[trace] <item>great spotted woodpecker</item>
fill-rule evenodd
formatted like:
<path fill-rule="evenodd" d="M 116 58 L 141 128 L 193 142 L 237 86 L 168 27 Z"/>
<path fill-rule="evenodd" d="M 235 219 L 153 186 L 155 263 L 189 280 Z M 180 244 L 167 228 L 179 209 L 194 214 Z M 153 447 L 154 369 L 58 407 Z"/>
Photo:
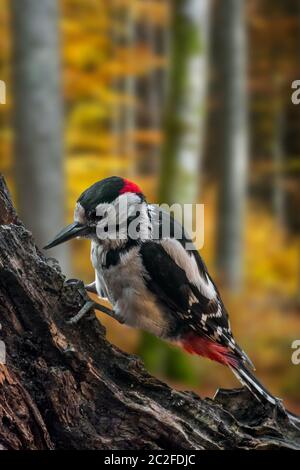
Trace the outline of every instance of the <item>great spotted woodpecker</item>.
<path fill-rule="evenodd" d="M 134 183 L 119 177 L 111 177 L 96 183 L 85 191 L 79 198 L 75 207 L 74 222 L 59 233 L 45 248 L 50 248 L 75 237 L 85 237 L 91 239 L 91 259 L 95 272 L 95 282 L 87 286 L 87 290 L 109 299 L 113 307 L 113 314 L 117 320 L 130 326 L 148 331 L 183 348 L 190 353 L 206 357 L 229 367 L 237 377 L 252 393 L 258 400 L 276 405 L 278 401 L 262 386 L 251 372 L 252 363 L 235 341 L 231 331 L 228 315 L 216 286 L 210 276 L 205 264 L 183 228 L 170 214 L 154 206 L 148 204 L 140 188 Z M 164 236 L 163 225 L 169 225 L 169 234 Z M 182 233 L 178 239 L 174 233 Z M 135 231 L 130 231 L 130 227 L 135 227 Z"/>

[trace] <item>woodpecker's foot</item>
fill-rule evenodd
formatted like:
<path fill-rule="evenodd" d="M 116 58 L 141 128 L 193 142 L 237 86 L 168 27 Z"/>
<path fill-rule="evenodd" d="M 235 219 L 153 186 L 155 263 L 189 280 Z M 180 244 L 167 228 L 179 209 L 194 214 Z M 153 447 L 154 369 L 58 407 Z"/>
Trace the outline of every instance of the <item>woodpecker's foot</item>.
<path fill-rule="evenodd" d="M 87 300 L 88 297 L 86 293 L 86 289 L 90 292 L 94 292 L 93 287 L 94 289 L 95 282 L 87 286 L 84 286 L 83 282 L 76 279 L 70 279 L 65 283 L 71 286 L 75 286 L 77 292 L 81 298 L 81 299 L 86 301 L 82 307 L 76 315 L 66 322 L 72 325 L 77 323 L 87 314 L 93 310 L 97 310 L 102 312 L 118 321 L 120 323 L 124 323 L 124 320 L 121 315 L 117 313 L 113 310 L 98 303 L 92 300 L 91 299 Z M 73 288 L 72 298 L 74 298 L 74 290 Z"/>
<path fill-rule="evenodd" d="M 93 308 L 104 313 L 112 318 L 116 320 L 121 324 L 125 324 L 125 320 L 123 316 L 119 313 L 118 309 L 110 309 L 96 302 L 94 302 L 94 306 Z"/>
<path fill-rule="evenodd" d="M 98 303 L 91 300 L 85 303 L 78 313 L 69 320 L 68 319 L 67 323 L 72 325 L 76 324 L 87 314 L 91 311 L 93 310 L 97 310 L 102 312 L 116 320 L 120 323 L 123 324 L 124 322 L 124 318 L 119 314 L 115 312 L 115 310 L 110 309 Z"/>
<path fill-rule="evenodd" d="M 79 295 L 79 297 L 83 298 L 83 299 L 87 297 L 85 287 L 83 281 L 76 279 L 69 279 L 65 281 L 65 286 L 71 288 L 70 296 L 74 301 L 74 291 L 78 291 L 77 292 Z"/>
<path fill-rule="evenodd" d="M 69 320 L 66 322 L 69 324 L 75 324 L 79 322 L 82 318 L 94 308 L 94 302 L 92 301 L 87 301 L 83 306 L 78 313 Z"/>
<path fill-rule="evenodd" d="M 65 280 L 65 284 L 68 285 L 74 286 L 83 284 L 81 280 L 73 278 L 72 278 Z"/>
<path fill-rule="evenodd" d="M 87 291 L 91 293 L 97 294 L 96 284 L 95 280 L 94 282 L 87 285 L 85 285 L 86 292 Z"/>

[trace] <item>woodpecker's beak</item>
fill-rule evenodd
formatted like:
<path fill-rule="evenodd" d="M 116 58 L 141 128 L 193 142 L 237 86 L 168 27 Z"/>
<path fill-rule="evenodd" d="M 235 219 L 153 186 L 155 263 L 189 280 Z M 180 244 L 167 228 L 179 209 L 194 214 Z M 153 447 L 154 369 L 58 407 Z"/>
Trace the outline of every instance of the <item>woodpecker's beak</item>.
<path fill-rule="evenodd" d="M 44 247 L 44 249 L 48 249 L 52 248 L 69 240 L 80 236 L 86 235 L 89 231 L 89 227 L 85 225 L 79 224 L 78 222 L 74 222 L 66 227 L 60 232 L 57 235 L 53 240 Z"/>

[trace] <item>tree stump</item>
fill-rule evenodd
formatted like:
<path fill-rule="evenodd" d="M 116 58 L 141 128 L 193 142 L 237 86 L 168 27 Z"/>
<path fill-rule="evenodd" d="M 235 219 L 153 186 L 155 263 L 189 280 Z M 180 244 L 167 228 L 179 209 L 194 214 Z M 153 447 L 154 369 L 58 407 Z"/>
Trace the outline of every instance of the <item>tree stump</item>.
<path fill-rule="evenodd" d="M 104 328 L 93 314 L 74 326 L 67 324 L 67 320 L 77 312 L 87 299 L 78 289 L 80 282 L 68 285 L 55 259 L 46 259 L 35 245 L 32 236 L 18 218 L 3 178 L 0 179 L 0 337 L 3 354 L 6 347 L 6 362 L 0 364 L 0 449 L 46 449 L 169 450 L 176 451 L 208 449 L 258 449 L 285 448 L 300 449 L 300 421 L 284 410 L 264 407 L 243 389 L 218 392 L 214 400 L 202 399 L 193 393 L 175 391 L 146 372 L 142 363 L 137 357 L 122 352 L 106 340 Z"/>

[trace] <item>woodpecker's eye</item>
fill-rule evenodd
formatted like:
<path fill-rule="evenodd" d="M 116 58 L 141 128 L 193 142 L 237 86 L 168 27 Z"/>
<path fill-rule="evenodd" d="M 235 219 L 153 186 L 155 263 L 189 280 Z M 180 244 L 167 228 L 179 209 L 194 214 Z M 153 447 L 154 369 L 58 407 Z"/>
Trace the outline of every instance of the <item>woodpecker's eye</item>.
<path fill-rule="evenodd" d="M 106 217 L 107 214 L 106 213 L 102 214 L 97 214 L 95 210 L 90 213 L 90 218 L 93 220 L 98 222 L 102 220 Z"/>

